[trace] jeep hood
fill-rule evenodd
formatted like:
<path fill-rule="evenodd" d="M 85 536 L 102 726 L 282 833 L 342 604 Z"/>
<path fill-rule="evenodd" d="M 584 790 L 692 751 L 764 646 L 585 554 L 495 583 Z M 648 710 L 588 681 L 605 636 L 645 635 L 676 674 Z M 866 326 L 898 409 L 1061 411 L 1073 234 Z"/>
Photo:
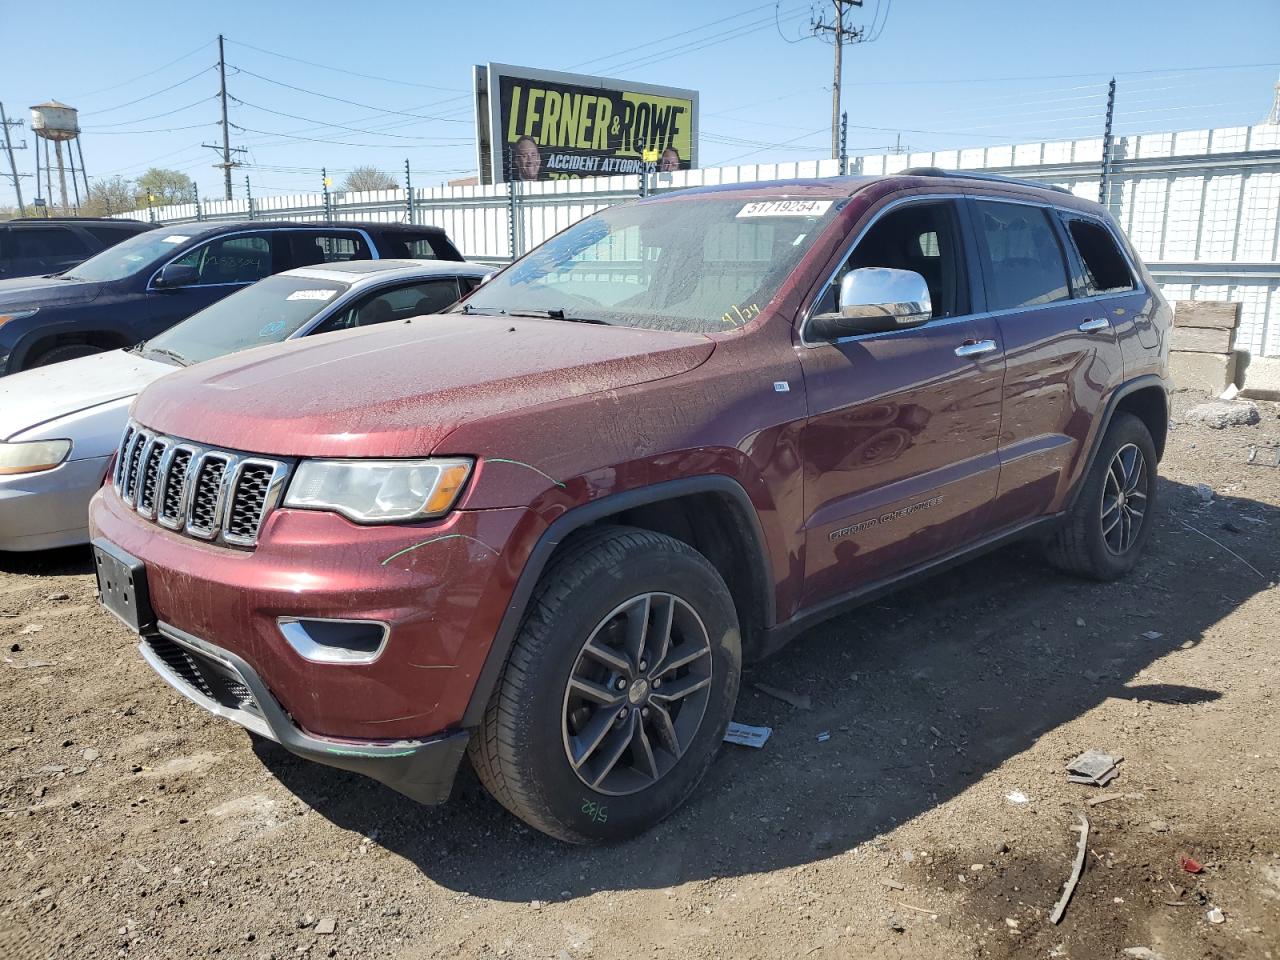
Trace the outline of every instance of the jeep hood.
<path fill-rule="evenodd" d="M 400 457 L 429 455 L 459 426 L 512 411 L 675 376 L 701 365 L 715 349 L 712 339 L 701 335 L 537 319 L 446 314 L 262 347 L 206 362 L 158 381 L 140 394 L 132 414 L 144 426 L 178 437 L 237 450 L 285 456 Z"/>
<path fill-rule="evenodd" d="M 49 305 L 85 302 L 95 299 L 101 291 L 102 284 L 97 282 L 62 279 L 56 276 L 47 278 L 41 277 L 29 277 L 0 280 L 0 313 L 10 310 Z"/>

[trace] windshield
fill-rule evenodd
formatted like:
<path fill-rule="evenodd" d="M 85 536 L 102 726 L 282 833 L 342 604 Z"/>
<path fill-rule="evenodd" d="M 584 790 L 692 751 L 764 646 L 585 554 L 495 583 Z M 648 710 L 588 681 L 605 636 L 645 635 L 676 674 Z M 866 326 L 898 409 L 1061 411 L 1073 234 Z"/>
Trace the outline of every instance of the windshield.
<path fill-rule="evenodd" d="M 276 275 L 264 279 L 217 302 L 146 342 L 141 349 L 144 354 L 158 354 L 181 363 L 195 363 L 259 345 L 284 341 L 350 288 L 350 284 L 334 280 L 318 280 L 285 275 Z"/>
<path fill-rule="evenodd" d="M 119 280 L 134 274 L 174 251 L 177 247 L 191 239 L 191 235 L 184 233 L 181 226 L 148 231 L 134 236 L 99 253 L 67 271 L 62 276 L 74 279 L 101 282 Z"/>
<path fill-rule="evenodd" d="M 739 199 L 699 199 L 615 206 L 602 211 L 559 234 L 477 290 L 464 304 L 467 312 L 549 313 L 552 317 L 678 331 L 707 333 L 740 327 L 760 312 L 832 217 L 838 205 L 835 200 L 753 200 Z"/>

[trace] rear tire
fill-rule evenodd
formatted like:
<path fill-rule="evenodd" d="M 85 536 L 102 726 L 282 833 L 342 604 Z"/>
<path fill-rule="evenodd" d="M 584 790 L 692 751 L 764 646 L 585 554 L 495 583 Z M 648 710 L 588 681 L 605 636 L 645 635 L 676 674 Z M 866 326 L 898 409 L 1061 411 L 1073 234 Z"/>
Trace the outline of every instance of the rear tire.
<path fill-rule="evenodd" d="M 741 644 L 735 607 L 724 581 L 706 558 L 685 543 L 654 532 L 618 526 L 594 531 L 563 549 L 540 579 L 481 726 L 469 744 L 470 761 L 486 789 L 506 808 L 534 828 L 564 841 L 583 844 L 619 840 L 644 832 L 678 808 L 705 775 L 722 740 L 736 701 L 741 667 Z"/>
<path fill-rule="evenodd" d="M 91 344 L 81 343 L 65 344 L 53 347 L 37 355 L 28 365 L 28 369 L 46 366 L 56 363 L 104 352 L 104 349 Z"/>
<path fill-rule="evenodd" d="M 1046 559 L 1056 568 L 1086 578 L 1107 582 L 1125 576 L 1135 566 L 1150 534 L 1157 487 L 1157 459 L 1151 434 L 1141 419 L 1122 411 L 1113 417 L 1080 493 L 1063 522 L 1045 544 Z"/>

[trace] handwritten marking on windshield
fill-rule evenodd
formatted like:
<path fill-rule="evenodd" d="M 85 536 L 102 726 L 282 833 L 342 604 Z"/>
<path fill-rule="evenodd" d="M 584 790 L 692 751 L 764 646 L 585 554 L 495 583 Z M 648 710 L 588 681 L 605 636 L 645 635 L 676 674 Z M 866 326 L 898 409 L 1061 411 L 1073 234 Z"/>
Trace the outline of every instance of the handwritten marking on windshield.
<path fill-rule="evenodd" d="M 734 304 L 722 315 L 721 322 L 737 327 L 745 324 L 760 313 L 760 309 L 757 304 L 753 303 L 744 307 Z"/>

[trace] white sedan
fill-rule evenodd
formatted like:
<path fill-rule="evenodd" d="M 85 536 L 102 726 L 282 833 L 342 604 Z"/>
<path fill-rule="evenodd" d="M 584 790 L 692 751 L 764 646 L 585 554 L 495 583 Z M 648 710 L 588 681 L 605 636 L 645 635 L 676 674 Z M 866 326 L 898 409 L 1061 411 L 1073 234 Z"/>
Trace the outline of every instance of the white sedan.
<path fill-rule="evenodd" d="M 0 378 L 0 551 L 30 551 L 88 543 L 87 505 L 100 485 L 124 427 L 132 400 L 144 387 L 177 368 L 255 346 L 442 311 L 478 285 L 493 268 L 464 262 L 363 260 L 294 269 L 269 277 L 222 300 L 138 346 L 75 359 Z"/>

